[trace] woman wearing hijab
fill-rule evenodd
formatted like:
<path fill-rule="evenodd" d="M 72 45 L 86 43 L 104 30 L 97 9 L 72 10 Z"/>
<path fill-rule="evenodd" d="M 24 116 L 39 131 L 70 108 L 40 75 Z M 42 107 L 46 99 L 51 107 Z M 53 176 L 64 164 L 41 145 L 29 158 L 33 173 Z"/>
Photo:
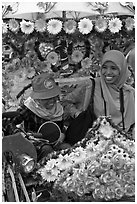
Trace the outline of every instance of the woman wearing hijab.
<path fill-rule="evenodd" d="M 94 103 L 94 113 L 96 117 L 103 116 L 111 116 L 113 122 L 124 130 L 129 131 L 133 128 L 135 121 L 135 107 L 134 88 L 129 85 L 125 84 L 128 76 L 128 69 L 126 59 L 124 55 L 120 51 L 116 50 L 110 50 L 104 54 L 101 64 L 100 77 L 95 78 Z M 65 111 L 69 113 L 71 117 L 75 118 L 82 112 L 86 110 L 91 100 L 92 80 L 88 79 L 85 83 L 81 84 L 72 92 L 66 96 L 65 101 Z"/>
<path fill-rule="evenodd" d="M 32 82 L 32 91 L 30 95 L 24 103 L 17 111 L 18 115 L 13 119 L 11 124 L 12 128 L 12 133 L 16 126 L 17 125 L 23 123 L 24 129 L 26 133 L 30 132 L 37 133 L 39 129 L 42 124 L 48 121 L 52 121 L 58 125 L 61 131 L 61 133 L 60 137 L 57 142 L 57 143 L 61 145 L 58 145 L 58 149 L 64 149 L 70 147 L 70 145 L 63 143 L 64 138 L 65 136 L 63 126 L 63 115 L 64 111 L 59 99 L 60 94 L 61 92 L 59 86 L 57 85 L 52 77 L 46 73 L 42 73 L 44 74 L 37 75 Z M 42 148 L 38 149 L 38 160 L 41 158 L 54 150 L 54 145 L 50 145 L 46 144 L 48 145 L 42 145 Z"/>

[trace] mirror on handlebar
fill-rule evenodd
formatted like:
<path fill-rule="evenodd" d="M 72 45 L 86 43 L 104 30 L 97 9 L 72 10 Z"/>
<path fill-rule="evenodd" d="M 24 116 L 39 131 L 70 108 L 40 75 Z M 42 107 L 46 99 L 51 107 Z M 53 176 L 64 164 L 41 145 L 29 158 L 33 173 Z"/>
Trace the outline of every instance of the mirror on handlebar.
<path fill-rule="evenodd" d="M 41 133 L 42 135 L 42 139 L 48 140 L 49 142 L 49 144 L 53 144 L 57 143 L 57 142 L 59 139 L 61 135 L 61 131 L 59 126 L 55 123 L 51 121 L 50 121 L 43 123 L 39 128 L 38 133 Z"/>

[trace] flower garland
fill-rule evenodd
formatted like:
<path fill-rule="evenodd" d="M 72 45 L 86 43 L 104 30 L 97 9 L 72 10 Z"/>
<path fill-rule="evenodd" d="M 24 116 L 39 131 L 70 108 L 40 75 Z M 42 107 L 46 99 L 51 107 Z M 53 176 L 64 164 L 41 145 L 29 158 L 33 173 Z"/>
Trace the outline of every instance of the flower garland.
<path fill-rule="evenodd" d="M 42 165 L 38 166 L 37 174 L 41 176 L 41 185 L 45 185 L 49 183 L 53 183 L 51 194 L 52 196 L 56 195 L 55 199 L 65 195 L 69 199 L 68 197 L 72 196 L 72 201 L 106 201 L 119 200 L 125 197 L 130 197 L 135 195 L 135 145 L 134 140 L 126 138 L 127 136 L 125 133 L 120 131 L 116 125 L 114 125 L 110 117 L 100 116 L 94 124 L 92 128 L 88 131 L 86 137 L 81 141 L 76 144 L 70 149 L 52 153 L 46 158 Z"/>
<path fill-rule="evenodd" d="M 50 34 L 55 35 L 59 34 L 62 30 L 62 29 L 68 34 L 72 34 L 78 30 L 81 34 L 86 35 L 90 33 L 95 28 L 96 31 L 100 33 L 101 32 L 105 32 L 107 28 L 111 33 L 115 33 L 119 32 L 122 28 L 124 28 L 123 24 L 125 23 L 125 27 L 127 31 L 131 31 L 135 28 L 134 18 L 128 17 L 126 19 L 120 20 L 120 18 L 116 17 L 99 17 L 98 19 L 94 20 L 90 20 L 89 18 L 85 18 L 81 19 L 78 21 L 72 20 L 74 19 L 68 20 L 64 22 L 60 20 L 55 19 L 51 19 L 47 21 L 43 19 L 39 19 L 34 22 L 23 20 L 20 23 L 20 28 L 22 32 L 26 34 L 31 34 L 35 29 L 37 32 L 41 32 L 41 33 L 46 31 Z M 14 19 L 10 19 L 7 24 L 3 22 L 2 28 L 3 26 L 3 33 L 7 33 L 8 29 L 14 32 L 18 32 L 19 28 L 18 21 Z"/>

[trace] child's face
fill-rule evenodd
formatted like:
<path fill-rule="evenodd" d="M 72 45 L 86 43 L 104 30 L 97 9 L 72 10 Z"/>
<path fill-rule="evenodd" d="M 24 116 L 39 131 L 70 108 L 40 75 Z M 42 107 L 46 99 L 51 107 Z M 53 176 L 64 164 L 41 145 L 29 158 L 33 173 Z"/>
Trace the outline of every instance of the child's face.
<path fill-rule="evenodd" d="M 36 99 L 36 102 L 43 108 L 47 108 L 45 109 L 51 110 L 56 104 L 58 97 L 52 97 L 54 98 L 46 99 Z"/>
<path fill-rule="evenodd" d="M 105 62 L 102 66 L 101 72 L 105 81 L 105 82 L 110 84 L 111 82 L 111 84 L 116 82 L 119 77 L 120 73 L 119 67 L 116 67 L 118 66 L 114 63 L 110 61 L 106 61 L 108 62 Z"/>

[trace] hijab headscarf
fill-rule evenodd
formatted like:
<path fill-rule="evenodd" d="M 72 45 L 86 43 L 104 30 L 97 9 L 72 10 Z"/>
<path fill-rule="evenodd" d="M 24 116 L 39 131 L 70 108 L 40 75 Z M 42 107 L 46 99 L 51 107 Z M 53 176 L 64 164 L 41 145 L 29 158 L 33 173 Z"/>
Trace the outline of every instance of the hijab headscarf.
<path fill-rule="evenodd" d="M 101 115 L 105 115 L 104 108 L 105 110 L 104 100 L 106 104 L 106 115 L 108 116 L 110 115 L 114 123 L 118 125 L 122 123 L 122 115 L 120 111 L 120 88 L 123 87 L 124 99 L 124 117 L 125 129 L 128 130 L 133 123 L 134 125 L 135 119 L 135 109 L 134 92 L 134 88 L 131 87 L 125 84 L 126 81 L 128 76 L 128 71 L 126 59 L 125 57 L 120 51 L 116 50 L 111 50 L 107 52 L 103 55 L 102 62 L 102 66 L 105 62 L 109 61 L 113 62 L 119 69 L 120 70 L 120 74 L 116 81 L 116 83 L 111 84 L 107 84 L 104 79 L 102 75 L 103 74 L 99 74 L 102 76 L 97 80 L 95 91 L 95 112 L 97 116 Z"/>

